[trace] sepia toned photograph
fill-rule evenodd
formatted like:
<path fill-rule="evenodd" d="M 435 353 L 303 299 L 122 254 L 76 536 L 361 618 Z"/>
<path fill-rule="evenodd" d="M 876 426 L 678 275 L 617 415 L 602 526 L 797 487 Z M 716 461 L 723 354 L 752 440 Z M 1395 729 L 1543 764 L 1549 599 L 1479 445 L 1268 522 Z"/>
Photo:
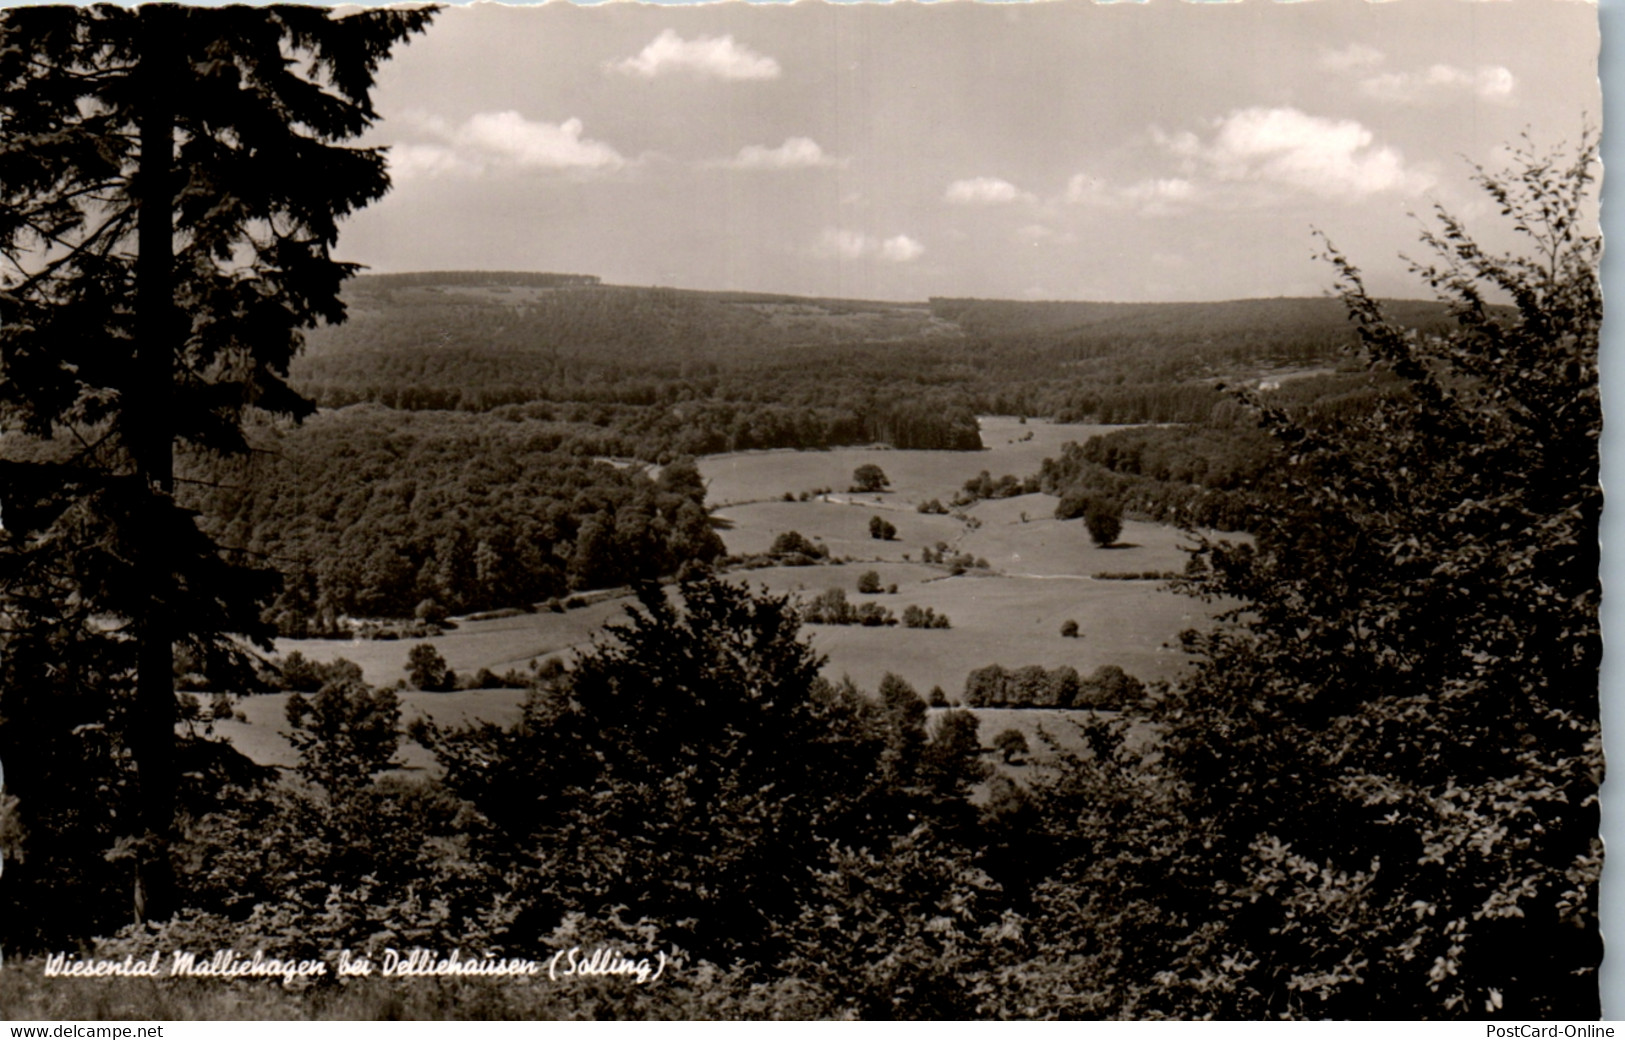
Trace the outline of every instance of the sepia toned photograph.
<path fill-rule="evenodd" d="M 344 1020 L 1595 1020 L 1600 1018 L 1600 222 L 1599 7 L 1577 0 L 571 4 L 525 6 L 0 5 L 0 1018 L 19 1023 Z"/>

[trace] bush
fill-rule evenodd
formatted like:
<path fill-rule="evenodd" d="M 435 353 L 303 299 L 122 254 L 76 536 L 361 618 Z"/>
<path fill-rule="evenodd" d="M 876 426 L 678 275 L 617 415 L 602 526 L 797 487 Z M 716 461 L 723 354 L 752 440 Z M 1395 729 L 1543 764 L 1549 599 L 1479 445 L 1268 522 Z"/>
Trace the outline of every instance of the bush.
<path fill-rule="evenodd" d="M 1075 619 L 1069 619 L 1062 623 L 1060 630 L 1060 635 L 1065 638 L 1078 638 L 1080 634 L 1080 627 L 1078 623 Z"/>
<path fill-rule="evenodd" d="M 793 530 L 778 534 L 768 552 L 774 556 L 798 556 L 814 561 L 826 558 L 829 552 L 824 546 L 816 544 L 798 532 Z"/>
<path fill-rule="evenodd" d="M 933 608 L 924 608 L 911 604 L 904 608 L 902 617 L 904 626 L 908 628 L 923 629 L 946 629 L 951 627 L 947 616 L 936 613 Z"/>
<path fill-rule="evenodd" d="M 362 681 L 362 673 L 360 666 L 344 658 L 336 658 L 333 662 L 326 664 L 308 659 L 298 650 L 290 652 L 279 664 L 277 682 L 281 689 L 288 691 L 307 692 L 316 692 L 329 682 L 340 680 Z"/>
<path fill-rule="evenodd" d="M 883 590 L 878 572 L 870 570 L 865 572 L 857 580 L 857 592 L 865 594 L 878 594 Z"/>
<path fill-rule="evenodd" d="M 869 530 L 872 538 L 882 540 L 894 540 L 897 532 L 894 525 L 878 516 L 872 516 L 869 525 Z"/>
<path fill-rule="evenodd" d="M 1007 764 L 1013 764 L 1016 757 L 1028 754 L 1030 750 L 1028 742 L 1023 734 L 1018 729 L 1010 728 L 998 734 L 993 741 L 993 748 L 1002 754 L 1003 761 Z"/>

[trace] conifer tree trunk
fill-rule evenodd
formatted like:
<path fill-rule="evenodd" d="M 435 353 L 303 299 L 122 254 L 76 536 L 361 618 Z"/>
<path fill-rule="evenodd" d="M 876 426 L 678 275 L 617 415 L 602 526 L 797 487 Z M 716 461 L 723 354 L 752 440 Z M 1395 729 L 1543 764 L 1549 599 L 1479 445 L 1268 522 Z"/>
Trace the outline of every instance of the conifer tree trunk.
<path fill-rule="evenodd" d="M 135 910 L 138 919 L 168 919 L 175 907 L 174 875 L 169 856 L 177 781 L 174 757 L 176 714 L 173 666 L 173 625 L 169 613 L 174 568 L 168 564 L 163 519 L 174 489 L 171 394 L 180 325 L 174 299 L 175 94 L 180 57 L 176 52 L 178 25 L 166 6 L 149 4 L 140 9 L 140 169 L 135 181 L 138 209 L 136 279 L 137 337 L 130 398 L 124 403 L 127 432 L 137 478 L 150 496 L 136 533 L 136 552 L 146 604 L 136 623 L 137 654 L 136 713 L 132 746 L 139 780 L 143 838 L 136 879 Z"/>

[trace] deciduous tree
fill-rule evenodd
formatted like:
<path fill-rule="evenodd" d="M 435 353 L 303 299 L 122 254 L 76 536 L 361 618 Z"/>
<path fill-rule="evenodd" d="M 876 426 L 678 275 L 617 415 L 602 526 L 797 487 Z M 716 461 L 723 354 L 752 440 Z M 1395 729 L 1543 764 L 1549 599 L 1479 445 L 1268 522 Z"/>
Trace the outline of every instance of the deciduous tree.
<path fill-rule="evenodd" d="M 1200 673 L 1159 704 L 1168 729 L 1164 753 L 1199 828 L 1203 860 L 1231 868 L 1194 871 L 1212 924 L 1187 941 L 1167 977 L 1189 1013 L 1584 1018 L 1597 1015 L 1600 738 L 1598 720 L 1598 436 L 1599 241 L 1590 191 L 1598 155 L 1589 135 L 1568 157 L 1523 148 L 1504 172 L 1477 171 L 1476 178 L 1522 241 L 1513 254 L 1494 253 L 1442 208 L 1422 239 L 1434 255 L 1412 269 L 1452 305 L 1456 326 L 1446 335 L 1421 335 L 1390 321 L 1347 257 L 1327 248 L 1371 370 L 1402 382 L 1363 413 L 1329 421 L 1253 404 L 1289 456 L 1251 544 L 1207 543 L 1193 590 L 1242 602 L 1230 625 L 1195 643 L 1206 657 Z"/>

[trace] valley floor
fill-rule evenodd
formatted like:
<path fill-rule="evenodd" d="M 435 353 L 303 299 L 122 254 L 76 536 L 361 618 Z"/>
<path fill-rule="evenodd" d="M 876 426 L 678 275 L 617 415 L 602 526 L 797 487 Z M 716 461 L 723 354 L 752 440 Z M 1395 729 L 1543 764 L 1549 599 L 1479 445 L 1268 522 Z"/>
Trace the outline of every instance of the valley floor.
<path fill-rule="evenodd" d="M 939 686 L 951 701 L 961 697 L 968 672 L 988 665 L 1074 667 L 1084 676 L 1110 663 L 1147 682 L 1174 678 L 1187 664 L 1177 645 L 1180 631 L 1206 623 L 1208 607 L 1168 591 L 1159 580 L 1097 580 L 1095 573 L 1181 571 L 1189 538 L 1172 527 L 1127 520 L 1119 544 L 1105 550 L 1092 544 L 1081 522 L 1054 520 L 1055 498 L 1040 494 L 977 502 L 954 515 L 920 514 L 916 506 L 933 498 L 946 504 L 961 486 L 981 472 L 1027 476 L 1069 441 L 1081 442 L 1108 427 L 984 416 L 982 453 L 846 449 L 812 452 L 746 452 L 699 459 L 730 555 L 762 554 L 779 534 L 793 530 L 828 547 L 837 564 L 737 570 L 734 577 L 751 586 L 810 598 L 830 588 L 842 588 L 851 603 L 878 602 L 899 616 L 911 603 L 948 616 L 950 629 L 808 625 L 811 643 L 826 658 L 825 675 L 873 691 L 887 671 L 899 675 L 923 694 Z M 629 597 L 607 599 L 572 610 L 461 622 L 445 635 L 428 639 L 457 673 L 526 671 L 530 663 L 586 646 L 600 627 L 620 616 Z M 404 677 L 407 655 L 417 640 L 278 640 L 279 654 L 297 650 L 313 660 L 349 659 L 360 665 L 368 682 L 386 686 Z M 518 691 L 404 692 L 403 720 L 422 714 L 446 723 L 475 718 L 504 724 L 517 714 Z M 283 696 L 246 698 L 241 719 L 217 724 L 240 747 L 262 763 L 290 764 L 293 754 L 280 734 Z M 922 563 L 922 550 L 940 543 L 988 563 L 956 576 L 944 565 Z M 885 493 L 849 493 L 854 468 L 879 464 L 891 481 Z M 858 594 L 859 575 L 872 570 L 896 593 Z M 871 538 L 868 522 L 879 515 L 898 529 L 894 541 Z M 410 744 L 408 766 L 427 767 L 428 754 Z M 1080 637 L 1061 637 L 1061 625 L 1075 619 Z M 984 739 L 1011 724 L 983 722 Z M 831 491 L 800 501 L 801 492 Z"/>

